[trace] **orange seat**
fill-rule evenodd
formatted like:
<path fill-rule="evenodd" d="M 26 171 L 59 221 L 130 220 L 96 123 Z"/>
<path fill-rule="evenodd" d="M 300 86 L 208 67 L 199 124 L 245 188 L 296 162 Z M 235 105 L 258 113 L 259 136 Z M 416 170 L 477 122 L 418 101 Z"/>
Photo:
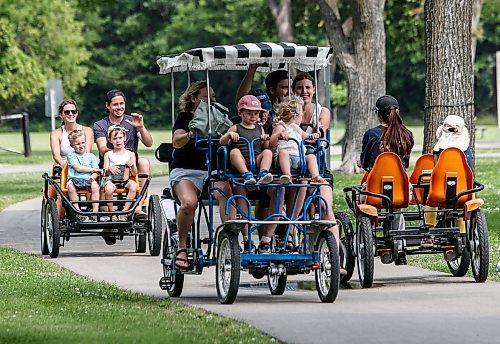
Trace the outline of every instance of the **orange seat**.
<path fill-rule="evenodd" d="M 367 177 L 369 173 L 370 172 L 365 171 L 365 172 L 362 177 L 360 181 L 360 184 L 362 184 L 366 182 Z"/>
<path fill-rule="evenodd" d="M 66 195 L 68 191 L 67 187 L 68 177 L 68 164 L 66 163 L 63 168 L 61 172 L 61 180 L 60 178 L 61 184 L 60 182 L 61 189 Z M 87 196 L 91 196 L 89 195 L 91 194 L 89 190 L 80 190 L 76 192 L 79 194 L 83 194 Z M 90 199 L 90 197 L 86 197 L 89 199 Z"/>
<path fill-rule="evenodd" d="M 64 193 L 67 193 L 67 184 L 66 186 L 68 179 L 68 164 L 65 164 L 65 165 L 62 170 L 61 175 L 61 188 Z M 137 175 L 133 176 L 129 177 L 136 182 L 137 186 L 137 192 L 140 192 L 141 188 L 139 184 L 139 179 Z M 127 193 L 127 189 L 123 188 L 117 188 L 114 192 L 118 194 Z M 78 191 L 79 194 L 83 194 L 90 195 L 90 191 L 88 190 L 82 190 Z"/>
<path fill-rule="evenodd" d="M 394 153 L 390 152 L 384 152 L 378 156 L 371 171 L 369 173 L 366 179 L 366 191 L 386 195 L 391 199 L 394 208 L 407 208 L 409 201 L 409 182 L 408 177 L 403 167 L 400 157 Z M 377 207 L 379 210 L 384 204 L 382 198 L 371 196 L 367 196 L 364 203 Z"/>
<path fill-rule="evenodd" d="M 454 198 L 458 194 L 462 192 L 473 188 L 474 181 L 473 174 L 467 162 L 465 155 L 460 149 L 452 147 L 444 150 L 440 155 L 439 159 L 432 172 L 431 177 L 429 193 L 426 203 L 429 206 L 443 208 L 452 207 Z M 457 203 L 457 208 L 462 207 L 464 203 L 474 198 L 473 193 L 460 197 Z"/>
<path fill-rule="evenodd" d="M 434 167 L 434 159 L 432 154 L 424 154 L 418 158 L 415 164 L 413 171 L 410 176 L 409 180 L 413 185 L 417 185 L 419 181 L 420 176 L 425 173 L 430 173 Z M 416 187 L 414 191 L 418 204 L 425 205 L 425 201 L 427 197 L 428 191 L 428 187 L 424 188 Z M 425 176 L 420 179 L 420 182 L 426 183 L 430 183 L 430 176 Z M 411 204 L 416 204 L 415 200 L 412 200 Z"/>

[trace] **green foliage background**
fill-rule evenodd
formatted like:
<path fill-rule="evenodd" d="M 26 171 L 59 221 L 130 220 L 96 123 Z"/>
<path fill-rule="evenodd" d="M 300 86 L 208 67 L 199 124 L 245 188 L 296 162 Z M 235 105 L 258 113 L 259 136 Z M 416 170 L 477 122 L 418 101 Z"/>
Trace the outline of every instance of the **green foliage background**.
<path fill-rule="evenodd" d="M 31 114 L 32 129 L 48 129 L 49 121 L 44 115 L 44 86 L 48 78 L 63 78 L 65 97 L 77 99 L 81 109 L 80 122 L 90 124 L 104 115 L 105 92 L 113 88 L 119 88 L 127 94 L 127 110 L 145 114 L 147 126 L 158 129 L 169 127 L 171 109 L 170 76 L 159 75 L 156 60 L 157 55 L 183 52 L 189 48 L 246 42 L 277 41 L 277 30 L 266 0 L 186 0 L 174 2 L 169 0 L 101 0 L 28 0 L 20 2 L 0 0 L 0 112 L 7 113 L 24 110 Z M 406 117 L 420 119 L 423 113 L 425 78 L 424 51 L 424 25 L 423 0 L 387 0 L 385 9 L 387 64 L 387 92 L 401 99 L 402 110 Z M 494 0 L 483 0 L 475 68 L 475 95 L 478 114 L 490 114 L 494 112 L 494 54 L 500 45 L 500 11 Z M 313 0 L 292 1 L 292 11 L 295 41 L 299 43 L 321 45 L 328 44 L 318 4 Z M 211 79 L 219 101 L 234 110 L 234 95 L 244 72 L 212 72 Z M 345 105 L 346 85 L 341 71 L 337 68 L 332 89 L 335 105 Z M 186 75 L 176 75 L 174 98 L 178 98 L 187 85 Z M 342 18 L 347 19 L 351 10 L 349 2 L 340 1 Z M 191 74 L 192 81 L 204 78 L 206 74 L 200 72 Z M 263 75 L 258 75 L 253 84 L 257 87 L 263 85 Z"/>

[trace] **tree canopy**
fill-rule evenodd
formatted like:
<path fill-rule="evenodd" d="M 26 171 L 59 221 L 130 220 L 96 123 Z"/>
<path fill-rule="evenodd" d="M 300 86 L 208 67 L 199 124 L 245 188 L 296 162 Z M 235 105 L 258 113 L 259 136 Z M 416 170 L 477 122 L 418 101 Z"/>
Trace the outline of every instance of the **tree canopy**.
<path fill-rule="evenodd" d="M 82 121 L 89 124 L 104 114 L 104 95 L 110 88 L 120 88 L 127 94 L 127 108 L 147 115 L 147 125 L 155 127 L 167 127 L 171 122 L 164 117 L 170 113 L 170 78 L 158 75 L 155 57 L 160 54 L 180 52 L 195 47 L 246 42 L 277 41 L 276 25 L 267 0 L 188 0 L 175 2 L 168 0 L 132 0 L 124 2 L 111 0 L 48 0 L 15 2 L 6 0 L 0 0 L 0 111 L 6 112 L 21 108 L 28 110 L 33 121 L 48 122 L 43 116 L 45 83 L 49 78 L 63 78 L 65 96 L 75 98 L 82 110 Z M 425 81 L 423 0 L 408 0 L 404 2 L 387 0 L 384 11 L 386 35 L 386 90 L 398 98 L 405 99 L 401 103 L 403 116 L 421 120 L 423 114 Z M 489 113 L 494 111 L 494 53 L 500 43 L 499 32 L 500 11 L 493 0 L 483 0 L 475 67 L 475 91 L 477 111 Z M 309 0 L 291 1 L 292 9 L 293 37 L 297 43 L 322 45 L 326 44 L 325 24 L 317 1 Z M 218 100 L 228 106 L 234 106 L 234 95 L 243 74 L 235 73 L 214 73 L 213 78 Z M 352 2 L 338 1 L 342 17 L 348 19 L 343 23 L 348 29 Z M 334 86 L 335 94 L 339 95 L 347 86 L 343 72 L 337 69 L 334 81 L 343 86 Z M 175 81 L 177 87 L 175 99 L 186 85 L 186 77 L 178 75 Z M 264 75 L 258 74 L 253 86 L 262 86 Z M 206 77 L 200 73 L 192 76 L 197 79 Z"/>
<path fill-rule="evenodd" d="M 47 80 L 53 78 L 62 78 L 66 90 L 72 92 L 85 85 L 87 74 L 87 68 L 84 64 L 91 54 L 84 48 L 82 30 L 84 24 L 76 19 L 74 9 L 69 2 L 56 0 L 18 1 L 1 0 L 0 13 L 0 111 L 11 111 L 28 103 L 33 97 L 42 93 Z"/>

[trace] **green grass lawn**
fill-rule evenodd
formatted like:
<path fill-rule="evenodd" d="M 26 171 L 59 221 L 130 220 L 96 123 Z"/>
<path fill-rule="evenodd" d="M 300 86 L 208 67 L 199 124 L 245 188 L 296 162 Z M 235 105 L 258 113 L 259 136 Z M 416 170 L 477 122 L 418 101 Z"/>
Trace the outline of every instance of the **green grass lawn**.
<path fill-rule="evenodd" d="M 123 290 L 105 283 L 96 282 L 68 271 L 43 259 L 13 250 L 0 248 L 0 343 L 190 343 L 275 343 L 275 340 L 264 335 L 242 322 L 231 320 L 168 300 L 162 300 Z"/>

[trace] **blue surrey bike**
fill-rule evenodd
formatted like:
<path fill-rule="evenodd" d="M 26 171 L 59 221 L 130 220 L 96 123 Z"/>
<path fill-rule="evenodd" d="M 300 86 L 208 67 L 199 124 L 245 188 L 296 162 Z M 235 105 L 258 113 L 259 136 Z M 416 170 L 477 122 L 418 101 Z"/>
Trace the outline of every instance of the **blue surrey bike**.
<path fill-rule="evenodd" d="M 215 266 L 217 294 L 221 303 L 230 304 L 235 301 L 238 292 L 241 271 L 247 271 L 255 278 L 267 277 L 269 289 L 272 295 L 282 295 L 286 287 L 287 276 L 314 272 L 317 292 L 321 301 L 328 303 L 335 301 L 341 280 L 348 280 L 354 271 L 354 261 L 350 246 L 343 243 L 350 241 L 353 234 L 352 225 L 346 213 L 335 213 L 341 236 L 341 242 L 339 246 L 330 229 L 335 223 L 322 218 L 322 208 L 327 213 L 333 211 L 319 192 L 322 185 L 311 184 L 306 168 L 305 157 L 301 148 L 300 167 L 293 176 L 293 183 L 284 185 L 276 182 L 257 186 L 261 191 L 271 187 L 276 193 L 276 203 L 268 205 L 273 211 L 263 218 L 257 219 L 251 210 L 258 197 L 243 181 L 242 175 L 235 173 L 230 167 L 228 156 L 230 147 L 221 145 L 214 131 L 211 115 L 213 107 L 208 96 L 208 134 L 203 136 L 195 131 L 195 146 L 206 153 L 207 175 L 204 191 L 200 197 L 197 217 L 188 237 L 187 248 L 190 271 L 182 272 L 175 267 L 175 258 L 178 247 L 176 216 L 178 207 L 168 187 L 164 189 L 160 204 L 164 228 L 162 256 L 163 276 L 159 282 L 161 289 L 166 290 L 171 297 L 179 297 L 183 290 L 185 274 L 201 274 L 205 267 Z M 196 49 L 192 49 L 180 54 L 159 56 L 157 60 L 161 74 L 171 73 L 172 104 L 174 104 L 174 72 L 188 72 L 188 85 L 190 71 L 206 71 L 206 81 L 210 85 L 209 70 L 246 70 L 250 64 L 258 63 L 260 72 L 286 68 L 296 68 L 302 71 L 316 71 L 326 66 L 332 53 L 331 47 L 304 46 L 291 43 L 257 43 Z M 239 242 L 240 232 L 247 226 L 249 238 L 264 225 L 277 225 L 278 229 L 271 240 L 271 254 L 263 254 L 254 249 L 249 239 L 247 247 L 241 248 Z M 290 214 L 299 214 L 287 216 L 280 206 L 281 196 L 293 188 L 308 190 L 302 209 L 298 212 L 296 194 Z M 227 201 L 225 209 L 226 215 L 233 206 L 237 213 L 236 218 L 219 224 L 215 224 L 214 209 L 216 202 L 213 195 L 215 190 L 221 192 Z M 325 139 L 319 139 L 312 147 L 316 155 L 321 175 L 332 183 L 332 178 L 326 175 L 326 162 L 329 157 L 329 130 Z M 173 148 L 171 143 L 162 143 L 155 152 L 159 161 L 171 163 Z M 214 184 L 221 181 L 229 182 L 232 187 L 244 187 L 247 195 L 226 195 Z M 245 140 L 250 152 L 249 170 L 255 173 L 256 169 L 253 152 L 253 142 L 261 139 Z M 287 240 L 290 236 L 296 244 L 293 250 L 287 249 Z M 347 276 L 340 276 L 340 267 L 347 269 Z M 239 208 L 242 199 L 248 210 Z M 272 171 L 275 179 L 279 179 L 278 171 Z M 303 146 L 304 142 L 295 141 L 296 145 Z"/>

